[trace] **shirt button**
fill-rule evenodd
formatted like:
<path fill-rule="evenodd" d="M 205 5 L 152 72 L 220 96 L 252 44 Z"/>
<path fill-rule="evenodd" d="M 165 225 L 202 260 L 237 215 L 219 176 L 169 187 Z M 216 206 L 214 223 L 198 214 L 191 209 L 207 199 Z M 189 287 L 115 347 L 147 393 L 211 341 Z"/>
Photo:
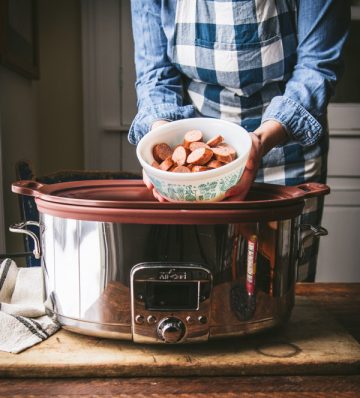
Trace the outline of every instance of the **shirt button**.
<path fill-rule="evenodd" d="M 311 132 L 309 131 L 307 131 L 306 134 L 308 137 L 309 138 L 313 137 L 312 136 Z"/>

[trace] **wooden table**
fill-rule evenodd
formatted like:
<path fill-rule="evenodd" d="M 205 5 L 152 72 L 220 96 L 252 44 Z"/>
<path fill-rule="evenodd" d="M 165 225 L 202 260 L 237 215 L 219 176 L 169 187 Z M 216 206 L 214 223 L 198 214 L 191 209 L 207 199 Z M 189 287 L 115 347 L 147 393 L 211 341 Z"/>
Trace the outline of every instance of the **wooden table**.
<path fill-rule="evenodd" d="M 149 397 L 153 398 L 162 397 L 182 398 L 193 397 L 216 397 L 220 398 L 251 397 L 325 397 L 360 397 L 360 371 L 358 374 L 338 375 L 304 375 L 260 376 L 220 377 L 206 377 L 108 378 L 74 378 L 28 379 L 22 378 L 0 379 L 0 397 L 63 397 L 70 396 L 93 397 Z M 360 343 L 360 284 L 297 284 L 297 295 L 310 297 L 319 306 L 328 312 Z"/>

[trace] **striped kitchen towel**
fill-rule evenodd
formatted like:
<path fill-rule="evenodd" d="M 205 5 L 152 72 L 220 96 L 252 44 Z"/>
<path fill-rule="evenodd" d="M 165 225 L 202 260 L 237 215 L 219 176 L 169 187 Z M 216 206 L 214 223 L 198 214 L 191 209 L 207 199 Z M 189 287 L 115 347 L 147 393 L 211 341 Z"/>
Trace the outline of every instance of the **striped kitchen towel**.
<path fill-rule="evenodd" d="M 45 315 L 43 291 L 44 291 L 42 272 L 40 267 L 23 268 L 17 267 L 16 263 L 10 259 L 5 259 L 0 265 L 0 350 L 13 353 L 18 353 L 36 344 L 45 340 L 59 329 L 59 325 L 49 317 Z"/>

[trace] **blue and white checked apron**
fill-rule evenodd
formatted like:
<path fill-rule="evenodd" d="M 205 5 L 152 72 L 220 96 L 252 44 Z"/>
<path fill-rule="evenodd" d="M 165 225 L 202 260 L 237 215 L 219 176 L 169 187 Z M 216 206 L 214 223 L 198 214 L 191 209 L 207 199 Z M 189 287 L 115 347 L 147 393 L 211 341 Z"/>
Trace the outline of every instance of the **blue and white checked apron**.
<path fill-rule="evenodd" d="M 290 77 L 296 61 L 297 36 L 296 31 L 296 1 L 254 0 L 178 0 L 176 13 L 172 61 L 183 74 L 187 97 L 196 109 L 198 116 L 214 117 L 228 120 L 239 124 L 249 131 L 254 131 L 260 124 L 263 113 L 273 97 L 283 94 L 286 82 Z M 263 159 L 256 181 L 286 185 L 295 185 L 310 181 L 325 182 L 327 160 L 328 140 L 326 134 L 319 144 L 309 147 L 304 147 L 292 141 L 272 149 Z M 314 239 L 305 249 L 305 254 L 298 268 L 298 281 L 313 281 L 315 276 L 318 240 Z M 301 219 L 301 223 L 319 224 L 322 215 L 323 199 L 313 198 L 307 200 Z"/>

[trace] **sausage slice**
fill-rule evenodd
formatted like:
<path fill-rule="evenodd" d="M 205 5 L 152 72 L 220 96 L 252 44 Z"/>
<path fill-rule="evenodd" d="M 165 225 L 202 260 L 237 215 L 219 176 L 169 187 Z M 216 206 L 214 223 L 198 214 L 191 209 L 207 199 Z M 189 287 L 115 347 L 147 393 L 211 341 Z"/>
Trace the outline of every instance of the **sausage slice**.
<path fill-rule="evenodd" d="M 184 142 L 183 144 L 185 148 L 189 148 L 190 144 L 193 142 L 201 141 L 203 137 L 203 135 L 201 131 L 199 130 L 191 130 L 187 132 L 184 137 Z"/>
<path fill-rule="evenodd" d="M 204 148 L 199 148 L 190 153 L 190 154 L 187 158 L 187 163 L 190 163 L 196 165 L 203 165 L 207 163 L 211 159 L 213 155 L 213 151 L 210 149 L 203 147 Z"/>
<path fill-rule="evenodd" d="M 155 160 L 154 160 L 151 165 L 152 165 L 152 167 L 159 169 L 160 167 L 159 163 Z"/>
<path fill-rule="evenodd" d="M 156 161 L 160 163 L 170 156 L 172 155 L 172 150 L 170 146 L 168 144 L 164 143 L 159 143 L 161 144 L 156 144 L 153 148 L 153 156 Z"/>
<path fill-rule="evenodd" d="M 221 161 L 214 159 L 212 160 L 206 164 L 206 168 L 207 167 L 211 169 L 218 168 L 224 165 L 225 164 L 221 162 Z"/>
<path fill-rule="evenodd" d="M 190 152 L 191 151 L 183 146 L 180 145 L 176 147 L 172 155 L 172 159 L 174 163 L 175 163 L 179 166 L 183 166 L 186 162 L 187 157 Z"/>
<path fill-rule="evenodd" d="M 174 164 L 171 158 L 171 156 L 170 156 L 166 158 L 159 166 L 160 169 L 164 171 L 166 171 L 170 169 L 173 165 Z"/>
<path fill-rule="evenodd" d="M 191 151 L 193 151 L 199 148 L 204 147 L 209 149 L 210 147 L 209 145 L 204 142 L 200 141 L 196 141 L 198 142 L 192 142 L 189 147 Z"/>
<path fill-rule="evenodd" d="M 206 166 L 198 165 L 196 165 L 192 167 L 191 172 L 200 172 L 210 170 L 210 168 Z"/>
<path fill-rule="evenodd" d="M 228 148 L 228 149 L 233 157 L 233 159 L 235 159 L 237 154 L 235 149 L 230 145 L 226 143 L 223 142 L 218 145 L 219 148 Z"/>
<path fill-rule="evenodd" d="M 212 149 L 216 159 L 217 160 L 224 163 L 229 163 L 234 159 L 232 151 L 229 148 L 225 147 L 216 147 Z"/>
<path fill-rule="evenodd" d="M 183 173 L 190 173 L 191 171 L 188 167 L 184 166 L 177 166 L 171 170 L 172 172 Z"/>
<path fill-rule="evenodd" d="M 220 135 L 216 135 L 216 136 L 207 141 L 207 145 L 209 145 L 211 147 L 215 147 L 217 146 L 224 141 L 224 138 Z"/>

